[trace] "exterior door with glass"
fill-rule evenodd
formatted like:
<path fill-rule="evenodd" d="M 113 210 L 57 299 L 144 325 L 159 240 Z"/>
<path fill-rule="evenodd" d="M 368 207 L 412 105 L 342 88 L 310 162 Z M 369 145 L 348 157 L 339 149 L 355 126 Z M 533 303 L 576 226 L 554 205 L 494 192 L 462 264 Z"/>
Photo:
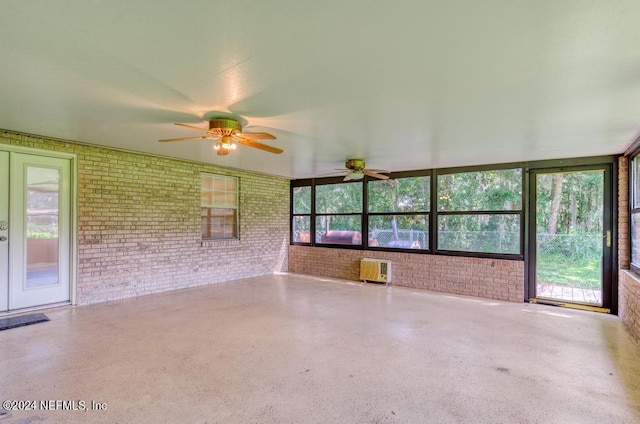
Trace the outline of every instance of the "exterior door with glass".
<path fill-rule="evenodd" d="M 0 231 L 0 258 L 3 270 L 0 279 L 0 310 L 12 310 L 70 301 L 70 281 L 71 167 L 70 160 L 65 159 L 2 151 L 0 155 L 0 228 L 6 228 Z"/>
<path fill-rule="evenodd" d="M 559 304 L 574 304 L 610 308 L 612 300 L 610 271 L 612 264 L 612 227 L 611 192 L 610 188 L 611 170 L 607 165 L 557 170 L 539 170 L 532 172 L 531 186 L 534 192 L 532 231 L 530 249 L 530 284 L 530 296 L 540 301 L 546 300 Z"/>

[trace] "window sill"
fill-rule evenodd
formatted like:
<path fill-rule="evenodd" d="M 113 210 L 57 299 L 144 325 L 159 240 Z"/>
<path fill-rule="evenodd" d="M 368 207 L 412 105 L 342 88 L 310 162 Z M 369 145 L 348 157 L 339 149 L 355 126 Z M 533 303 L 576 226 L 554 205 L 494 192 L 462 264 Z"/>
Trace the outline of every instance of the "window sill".
<path fill-rule="evenodd" d="M 640 270 L 636 269 L 633 265 L 630 269 L 619 269 L 619 272 L 624 272 L 628 274 L 635 283 L 640 285 Z"/>
<path fill-rule="evenodd" d="M 202 239 L 201 242 L 201 247 L 212 246 L 210 245 L 223 246 L 235 246 L 240 244 L 240 240 L 238 239 Z"/>

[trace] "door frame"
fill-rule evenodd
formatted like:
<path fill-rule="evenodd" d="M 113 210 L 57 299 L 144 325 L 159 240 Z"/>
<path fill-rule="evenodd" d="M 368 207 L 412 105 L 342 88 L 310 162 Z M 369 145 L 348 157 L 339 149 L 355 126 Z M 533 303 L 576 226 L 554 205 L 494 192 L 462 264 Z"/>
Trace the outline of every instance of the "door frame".
<path fill-rule="evenodd" d="M 617 316 L 618 310 L 618 290 L 617 271 L 618 249 L 618 205 L 617 201 L 618 185 L 618 178 L 617 155 L 608 157 L 602 157 L 566 160 L 543 162 L 537 164 L 533 163 L 526 169 L 527 177 L 527 186 L 529 194 L 526 207 L 527 214 L 526 219 L 525 268 L 525 301 L 535 301 L 536 281 L 536 210 L 537 205 L 536 180 L 538 174 L 600 170 L 604 170 L 603 217 L 603 232 L 611 231 L 611 248 L 604 248 L 602 267 L 602 308 Z M 564 303 L 560 301 L 555 302 L 551 301 L 548 303 Z"/>
<path fill-rule="evenodd" d="M 77 228 L 78 202 L 78 162 L 77 155 L 73 153 L 61 152 L 6 144 L 0 143 L 0 150 L 9 152 L 10 158 L 10 164 L 12 154 L 17 153 L 62 159 L 66 159 L 70 161 L 70 205 L 69 240 L 69 301 L 61 304 L 66 304 L 77 305 L 77 270 L 78 259 L 77 244 L 78 232 Z M 0 311 L 0 316 L 10 315 L 20 313 L 26 310 L 41 309 L 41 307 L 37 306 L 28 308 L 5 311 Z M 52 304 L 42 306 L 51 308 Z"/>

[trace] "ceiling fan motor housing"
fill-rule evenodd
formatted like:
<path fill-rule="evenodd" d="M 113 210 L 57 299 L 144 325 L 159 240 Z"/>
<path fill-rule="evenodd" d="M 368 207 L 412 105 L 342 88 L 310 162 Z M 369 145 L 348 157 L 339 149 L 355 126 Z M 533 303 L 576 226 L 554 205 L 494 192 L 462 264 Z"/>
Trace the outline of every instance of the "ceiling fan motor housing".
<path fill-rule="evenodd" d="M 345 162 L 345 164 L 346 168 L 354 170 L 361 170 L 365 167 L 365 163 L 363 160 L 359 159 L 350 159 Z"/>
<path fill-rule="evenodd" d="M 238 132 L 238 133 L 242 132 L 242 125 L 237 121 L 232 119 L 222 118 L 217 118 L 209 120 L 209 129 L 212 130 L 217 129 L 222 130 L 223 133 L 229 132 L 231 134 Z"/>

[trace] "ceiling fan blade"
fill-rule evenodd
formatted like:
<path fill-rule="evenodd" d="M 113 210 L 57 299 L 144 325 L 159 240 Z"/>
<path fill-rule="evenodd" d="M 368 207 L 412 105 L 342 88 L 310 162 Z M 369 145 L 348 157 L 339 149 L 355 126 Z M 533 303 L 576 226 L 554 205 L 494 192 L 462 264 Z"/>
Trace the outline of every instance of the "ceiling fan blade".
<path fill-rule="evenodd" d="M 282 149 L 277 148 L 261 143 L 242 137 L 239 137 L 235 140 L 239 143 L 247 146 L 252 147 L 276 154 L 284 153 Z"/>
<path fill-rule="evenodd" d="M 384 180 L 389 179 L 389 177 L 385 175 L 380 174 L 372 171 L 370 170 L 364 169 L 362 170 L 363 174 L 364 174 L 371 177 Z"/>
<path fill-rule="evenodd" d="M 172 142 L 190 140 L 215 139 L 219 137 L 211 135 L 209 136 L 188 137 L 179 138 L 165 139 L 158 140 L 161 142 Z"/>
<path fill-rule="evenodd" d="M 391 171 L 380 169 L 372 169 L 366 168 L 367 171 L 378 173 L 388 173 Z"/>
<path fill-rule="evenodd" d="M 245 132 L 241 133 L 236 133 L 238 136 L 250 139 L 276 139 L 276 137 L 271 134 L 262 132 Z"/>
<path fill-rule="evenodd" d="M 210 132 L 206 129 L 201 128 L 186 124 L 180 123 L 173 123 L 176 125 L 184 127 L 198 130 L 205 133 Z"/>

